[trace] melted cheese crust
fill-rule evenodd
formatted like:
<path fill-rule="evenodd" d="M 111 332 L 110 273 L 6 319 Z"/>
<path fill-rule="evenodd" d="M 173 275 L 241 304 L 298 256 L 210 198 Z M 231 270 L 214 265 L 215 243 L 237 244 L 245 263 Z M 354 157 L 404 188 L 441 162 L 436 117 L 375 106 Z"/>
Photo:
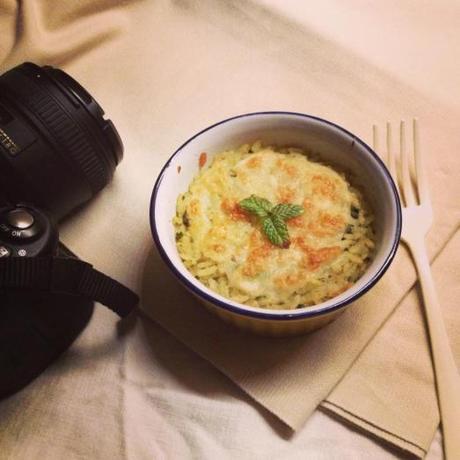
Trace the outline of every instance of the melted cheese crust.
<path fill-rule="evenodd" d="M 348 182 L 344 175 L 325 165 L 309 160 L 303 151 L 296 149 L 277 150 L 257 144 L 251 148 L 247 145 L 217 154 L 211 164 L 200 171 L 191 184 L 189 190 L 178 198 L 177 214 L 174 220 L 178 250 L 187 268 L 204 284 L 225 296 L 246 304 L 268 308 L 295 308 L 299 306 L 316 304 L 341 293 L 361 276 L 369 262 L 374 244 L 370 215 L 361 196 Z M 241 209 L 237 203 L 253 194 L 268 199 L 274 204 L 286 202 L 302 205 L 305 211 L 302 215 L 287 221 L 291 244 L 287 249 L 274 246 L 263 233 L 256 218 Z"/>

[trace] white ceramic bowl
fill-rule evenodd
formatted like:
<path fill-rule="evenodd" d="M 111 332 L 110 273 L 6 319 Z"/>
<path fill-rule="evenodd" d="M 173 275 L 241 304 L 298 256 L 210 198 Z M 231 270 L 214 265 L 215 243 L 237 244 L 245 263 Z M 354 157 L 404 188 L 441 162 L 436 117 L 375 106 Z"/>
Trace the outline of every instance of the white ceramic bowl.
<path fill-rule="evenodd" d="M 401 208 L 396 188 L 388 171 L 372 149 L 351 133 L 335 124 L 319 118 L 299 113 L 283 112 L 261 112 L 241 115 L 217 123 L 196 134 L 184 143 L 172 156 L 161 171 L 153 190 L 150 208 L 150 218 L 153 237 L 161 256 L 177 278 L 211 310 L 225 320 L 245 329 L 266 335 L 280 336 L 304 333 L 320 327 L 332 320 L 352 302 L 369 290 L 381 277 L 392 261 L 398 246 L 401 232 Z M 237 147 L 260 139 L 265 144 L 271 144 L 302 147 L 319 154 L 324 161 L 350 173 L 354 178 L 353 182 L 362 189 L 374 212 L 377 244 L 374 260 L 360 279 L 345 292 L 318 305 L 291 310 L 267 310 L 242 304 L 226 298 L 209 289 L 194 277 L 182 263 L 175 244 L 175 232 L 172 222 L 176 209 L 176 201 L 179 194 L 186 191 L 199 169 L 199 157 L 201 152 L 208 152 L 208 161 L 212 160 L 212 155 L 225 149 Z"/>

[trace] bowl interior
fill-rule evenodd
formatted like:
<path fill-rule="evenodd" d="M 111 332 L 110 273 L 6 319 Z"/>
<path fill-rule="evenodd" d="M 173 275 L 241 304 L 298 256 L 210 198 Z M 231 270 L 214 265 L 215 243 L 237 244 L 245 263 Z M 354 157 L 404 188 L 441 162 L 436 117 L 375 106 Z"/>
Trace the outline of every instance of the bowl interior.
<path fill-rule="evenodd" d="M 247 311 L 294 316 L 307 310 L 319 312 L 330 309 L 334 305 L 346 303 L 360 291 L 367 290 L 387 267 L 394 253 L 399 240 L 400 226 L 400 212 L 398 198 L 390 175 L 381 162 L 366 145 L 354 136 L 337 126 L 316 118 L 300 114 L 270 112 L 244 115 L 230 119 L 212 126 L 194 136 L 179 148 L 163 169 L 155 187 L 151 211 L 153 232 L 162 253 L 168 263 L 180 276 L 187 286 L 206 299 Z M 207 152 L 208 165 L 214 154 L 226 149 L 238 147 L 245 143 L 250 143 L 260 139 L 265 144 L 300 147 L 319 155 L 321 160 L 346 172 L 352 183 L 361 189 L 372 208 L 375 218 L 376 244 L 376 253 L 373 261 L 363 276 L 348 290 L 334 298 L 315 306 L 301 308 L 293 311 L 279 310 L 269 310 L 243 305 L 221 296 L 200 283 L 184 266 L 176 249 L 175 236 L 172 220 L 175 214 L 177 196 L 188 189 L 190 183 L 199 170 L 199 157 L 202 152 Z"/>

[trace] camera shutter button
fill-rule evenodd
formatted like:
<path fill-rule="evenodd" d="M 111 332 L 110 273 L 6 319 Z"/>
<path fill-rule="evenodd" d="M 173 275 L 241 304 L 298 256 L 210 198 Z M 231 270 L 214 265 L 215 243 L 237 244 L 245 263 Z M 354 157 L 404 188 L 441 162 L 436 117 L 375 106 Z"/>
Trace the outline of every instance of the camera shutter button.
<path fill-rule="evenodd" d="M 34 224 L 35 220 L 33 215 L 25 209 L 21 208 L 22 209 L 16 209 L 9 212 L 6 217 L 8 224 L 16 229 L 23 230 L 30 228 Z"/>

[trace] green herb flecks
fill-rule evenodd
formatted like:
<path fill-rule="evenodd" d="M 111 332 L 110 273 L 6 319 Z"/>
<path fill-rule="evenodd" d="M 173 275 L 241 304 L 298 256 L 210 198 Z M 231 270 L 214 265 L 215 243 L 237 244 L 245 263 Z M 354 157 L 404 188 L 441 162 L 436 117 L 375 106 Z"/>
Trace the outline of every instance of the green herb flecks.
<path fill-rule="evenodd" d="M 189 227 L 190 225 L 190 219 L 186 210 L 183 214 L 182 219 L 182 221 L 185 227 Z"/>
<path fill-rule="evenodd" d="M 304 212 L 303 206 L 289 203 L 282 203 L 275 206 L 268 200 L 251 194 L 251 196 L 239 202 L 239 206 L 244 210 L 258 217 L 263 231 L 271 242 L 274 245 L 285 248 L 289 247 L 290 241 L 286 220 L 299 216 Z"/>
<path fill-rule="evenodd" d="M 350 213 L 352 218 L 357 219 L 359 218 L 360 209 L 357 207 L 353 205 L 351 205 L 350 209 Z"/>

